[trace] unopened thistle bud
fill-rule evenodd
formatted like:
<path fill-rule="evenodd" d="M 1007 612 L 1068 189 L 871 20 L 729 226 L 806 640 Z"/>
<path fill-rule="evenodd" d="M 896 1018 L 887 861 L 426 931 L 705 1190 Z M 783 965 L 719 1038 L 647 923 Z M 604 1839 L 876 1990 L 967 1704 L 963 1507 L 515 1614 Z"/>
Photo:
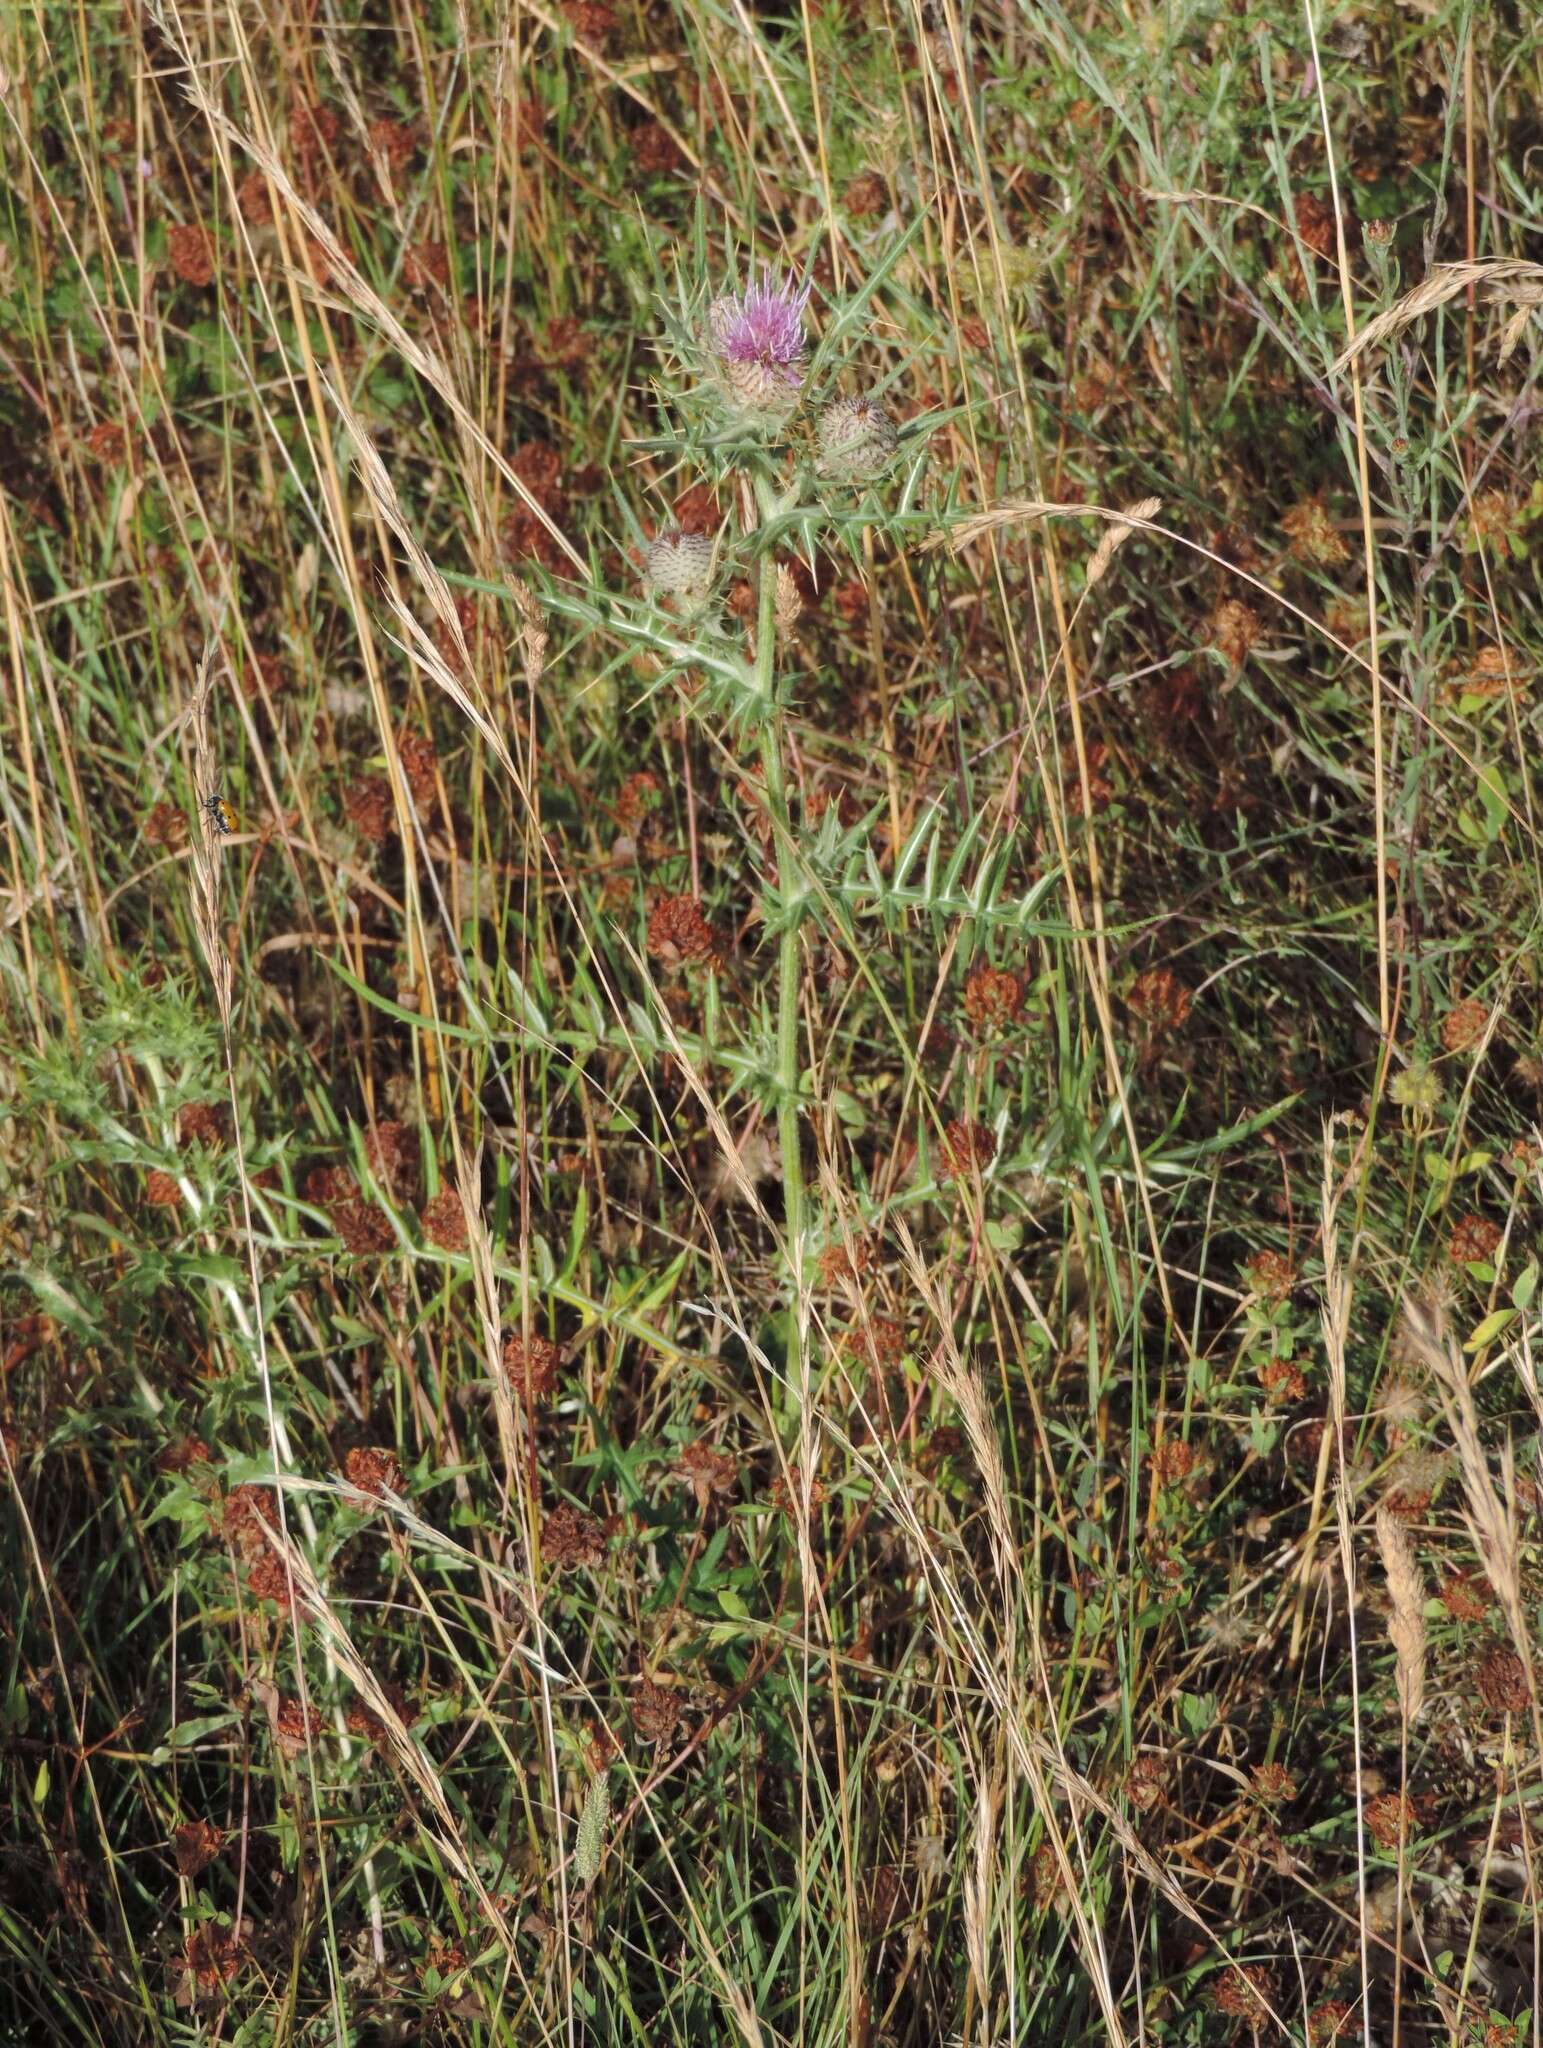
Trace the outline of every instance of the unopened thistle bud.
<path fill-rule="evenodd" d="M 712 579 L 714 551 L 712 540 L 704 535 L 688 534 L 672 529 L 662 533 L 648 544 L 645 561 L 646 580 L 651 591 L 658 596 L 676 596 L 690 604 L 698 604 L 706 595 Z"/>
<path fill-rule="evenodd" d="M 818 422 L 819 474 L 838 482 L 859 483 L 877 477 L 891 464 L 898 444 L 898 431 L 891 417 L 871 398 L 861 396 L 836 401 L 824 410 Z"/>
<path fill-rule="evenodd" d="M 770 425 L 781 424 L 793 411 L 803 379 L 805 344 L 803 318 L 810 291 L 808 283 L 801 288 L 766 277 L 740 294 L 724 294 L 712 302 L 708 317 L 711 351 L 720 383 L 741 413 Z"/>

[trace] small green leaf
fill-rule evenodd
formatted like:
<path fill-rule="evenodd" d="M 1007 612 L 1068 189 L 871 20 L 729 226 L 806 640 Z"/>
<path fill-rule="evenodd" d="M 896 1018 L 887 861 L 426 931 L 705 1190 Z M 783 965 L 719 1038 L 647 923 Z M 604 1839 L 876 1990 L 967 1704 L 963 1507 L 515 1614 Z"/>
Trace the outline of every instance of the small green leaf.
<path fill-rule="evenodd" d="M 1485 1347 L 1504 1331 L 1516 1319 L 1517 1312 L 1516 1308 L 1506 1307 L 1495 1310 L 1484 1318 L 1467 1340 L 1464 1347 L 1465 1352 L 1472 1354 Z"/>
<path fill-rule="evenodd" d="M 1538 1261 L 1532 1260 L 1513 1284 L 1512 1300 L 1518 1312 L 1525 1312 L 1531 1305 L 1536 1293 L 1539 1275 Z"/>

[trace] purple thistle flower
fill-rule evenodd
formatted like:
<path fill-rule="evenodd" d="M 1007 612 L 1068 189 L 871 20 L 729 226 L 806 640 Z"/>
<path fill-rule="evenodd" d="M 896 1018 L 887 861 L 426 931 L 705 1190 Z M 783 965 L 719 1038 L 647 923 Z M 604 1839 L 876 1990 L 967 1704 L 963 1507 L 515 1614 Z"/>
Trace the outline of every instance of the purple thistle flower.
<path fill-rule="evenodd" d="M 725 384 L 747 410 L 760 413 L 786 412 L 802 382 L 805 345 L 803 318 L 812 287 L 808 283 L 800 288 L 767 275 L 740 294 L 725 294 L 714 301 L 708 313 L 712 343 Z"/>

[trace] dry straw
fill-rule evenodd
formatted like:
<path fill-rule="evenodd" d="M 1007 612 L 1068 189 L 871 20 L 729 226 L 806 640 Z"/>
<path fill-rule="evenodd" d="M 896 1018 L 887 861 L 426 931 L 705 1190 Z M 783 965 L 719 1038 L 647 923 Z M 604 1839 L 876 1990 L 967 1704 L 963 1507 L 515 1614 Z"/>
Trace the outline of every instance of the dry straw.
<path fill-rule="evenodd" d="M 1424 1703 L 1426 1633 L 1423 1610 L 1426 1589 L 1408 1532 L 1397 1516 L 1384 1506 L 1377 1511 L 1376 1534 L 1391 1601 L 1389 1636 L 1396 1654 L 1396 1684 L 1404 1720 L 1411 1725 L 1418 1719 Z"/>

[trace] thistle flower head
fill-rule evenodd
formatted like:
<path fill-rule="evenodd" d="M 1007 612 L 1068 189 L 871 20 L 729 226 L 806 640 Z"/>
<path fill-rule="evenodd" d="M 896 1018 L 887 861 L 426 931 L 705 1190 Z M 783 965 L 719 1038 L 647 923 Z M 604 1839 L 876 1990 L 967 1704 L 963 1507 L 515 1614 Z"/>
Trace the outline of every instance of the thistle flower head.
<path fill-rule="evenodd" d="M 863 482 L 878 476 L 892 461 L 898 442 L 898 430 L 887 412 L 870 397 L 860 396 L 836 401 L 824 410 L 817 425 L 820 450 L 819 473 L 839 482 Z"/>
<path fill-rule="evenodd" d="M 811 286 L 798 287 L 768 274 L 739 293 L 725 293 L 713 301 L 708 316 L 712 350 L 721 379 L 733 398 L 749 413 L 771 416 L 786 416 L 802 383 L 806 342 L 803 321 Z"/>
<path fill-rule="evenodd" d="M 645 572 L 648 585 L 656 595 L 673 595 L 695 604 L 706 595 L 712 576 L 714 553 L 713 541 L 707 536 L 670 529 L 660 534 L 648 544 L 645 560 Z"/>

